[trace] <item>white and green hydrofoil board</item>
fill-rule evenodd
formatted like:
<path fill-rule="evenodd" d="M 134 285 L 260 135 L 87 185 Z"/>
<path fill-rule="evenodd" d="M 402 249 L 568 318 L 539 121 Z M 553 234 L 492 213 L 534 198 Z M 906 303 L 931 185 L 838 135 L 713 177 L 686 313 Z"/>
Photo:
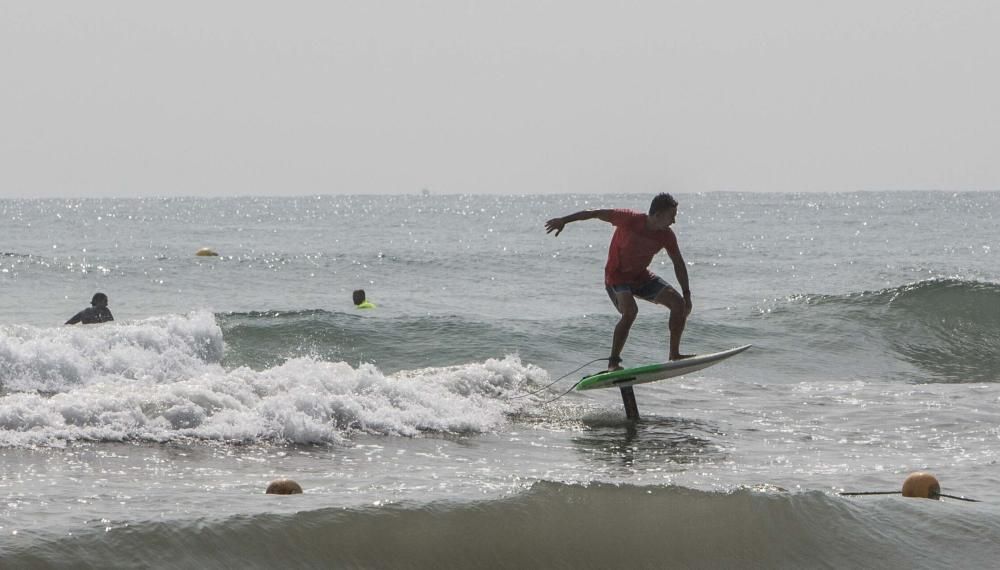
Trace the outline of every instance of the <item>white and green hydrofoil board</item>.
<path fill-rule="evenodd" d="M 700 370 L 716 364 L 748 349 L 753 345 L 749 344 L 720 352 L 696 355 L 689 358 L 658 364 L 654 364 L 608 372 L 600 373 L 583 378 L 576 386 L 576 390 L 589 390 L 594 389 L 630 386 L 680 376 Z"/>

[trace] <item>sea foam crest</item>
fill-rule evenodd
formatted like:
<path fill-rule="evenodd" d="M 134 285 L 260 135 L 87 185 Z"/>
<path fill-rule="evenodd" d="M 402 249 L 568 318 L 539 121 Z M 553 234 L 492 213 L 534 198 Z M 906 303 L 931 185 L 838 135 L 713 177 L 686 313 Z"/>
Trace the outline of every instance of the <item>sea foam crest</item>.
<path fill-rule="evenodd" d="M 222 331 L 211 312 L 202 311 L 189 314 L 154 317 L 138 321 L 118 322 L 95 325 L 47 328 L 24 326 L 0 326 L 0 386 L 5 392 L 18 391 L 62 392 L 90 383 L 123 378 L 161 382 L 188 376 L 203 369 L 205 365 L 222 361 L 224 347 Z"/>
<path fill-rule="evenodd" d="M 351 366 L 345 363 L 299 358 L 260 372 L 244 367 L 228 371 L 217 365 L 204 367 L 199 375 L 169 383 L 150 378 L 107 377 L 47 397 L 36 393 L 15 393 L 0 397 L 0 446 L 59 445 L 72 440 L 109 441 L 136 441 L 207 440 L 249 442 L 286 441 L 298 443 L 340 443 L 353 432 L 389 435 L 415 436 L 423 432 L 473 433 L 493 430 L 502 425 L 522 400 L 509 400 L 505 397 L 522 391 L 528 381 L 543 381 L 548 377 L 543 370 L 522 364 L 516 356 L 457 366 L 420 369 L 385 376 L 372 365 Z"/>

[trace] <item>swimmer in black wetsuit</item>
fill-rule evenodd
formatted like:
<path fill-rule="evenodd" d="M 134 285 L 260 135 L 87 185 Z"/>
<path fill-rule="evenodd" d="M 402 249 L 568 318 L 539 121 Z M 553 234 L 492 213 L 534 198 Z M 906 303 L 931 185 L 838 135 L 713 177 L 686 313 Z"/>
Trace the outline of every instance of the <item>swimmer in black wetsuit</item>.
<path fill-rule="evenodd" d="M 81 311 L 68 320 L 65 324 L 70 325 L 79 323 L 86 324 L 95 324 L 114 320 L 113 316 L 108 307 L 108 297 L 103 293 L 97 293 L 92 297 L 91 306 Z"/>

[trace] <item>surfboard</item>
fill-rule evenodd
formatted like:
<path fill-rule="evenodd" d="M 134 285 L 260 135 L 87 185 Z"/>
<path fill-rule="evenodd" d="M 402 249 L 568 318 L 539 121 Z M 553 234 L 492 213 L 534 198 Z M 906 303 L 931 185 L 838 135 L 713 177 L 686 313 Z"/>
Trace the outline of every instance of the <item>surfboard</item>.
<path fill-rule="evenodd" d="M 696 355 L 689 358 L 657 364 L 653 364 L 609 372 L 604 372 L 585 377 L 576 385 L 578 391 L 595 389 L 630 386 L 685 375 L 714 365 L 746 350 L 753 346 L 749 344 L 727 350 L 713 353 Z"/>

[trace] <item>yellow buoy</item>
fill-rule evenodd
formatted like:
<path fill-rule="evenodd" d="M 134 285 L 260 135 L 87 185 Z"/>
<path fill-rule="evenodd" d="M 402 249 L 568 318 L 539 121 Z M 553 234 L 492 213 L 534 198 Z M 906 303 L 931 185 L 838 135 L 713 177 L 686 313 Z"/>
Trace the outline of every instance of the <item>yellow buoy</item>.
<path fill-rule="evenodd" d="M 220 255 L 213 250 L 207 247 L 203 247 L 198 250 L 195 254 L 197 256 L 217 256 Z"/>
<path fill-rule="evenodd" d="M 266 494 L 278 494 L 282 495 L 297 494 L 303 493 L 302 487 L 298 483 L 293 480 L 287 479 L 276 479 L 269 484 L 266 490 Z"/>
<path fill-rule="evenodd" d="M 905 497 L 939 499 L 941 488 L 937 479 L 931 474 L 924 472 L 915 472 L 908 476 L 904 482 L 902 488 L 902 495 Z"/>

